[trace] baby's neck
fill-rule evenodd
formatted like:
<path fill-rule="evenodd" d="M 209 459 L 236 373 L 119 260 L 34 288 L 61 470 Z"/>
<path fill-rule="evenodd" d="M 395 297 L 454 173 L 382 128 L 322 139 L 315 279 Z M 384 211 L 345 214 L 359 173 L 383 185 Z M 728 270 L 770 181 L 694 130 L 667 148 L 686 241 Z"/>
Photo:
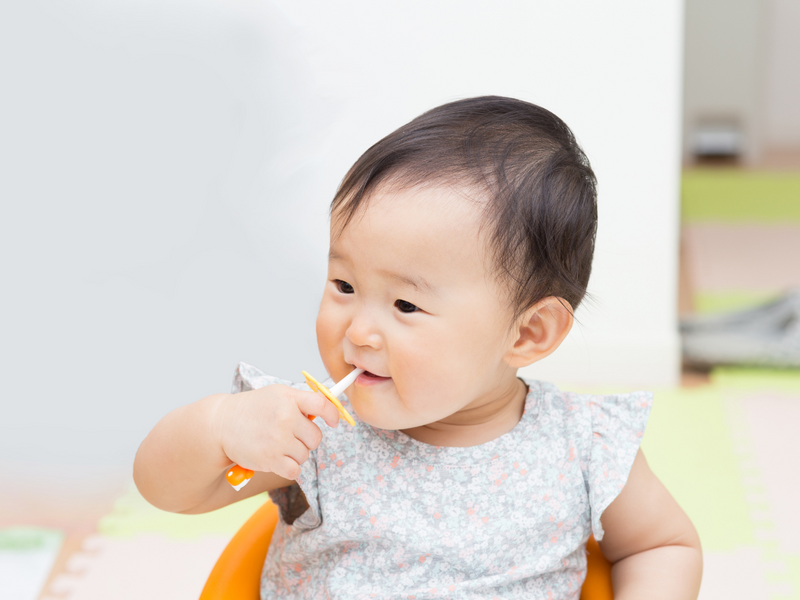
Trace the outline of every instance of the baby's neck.
<path fill-rule="evenodd" d="M 478 407 L 465 409 L 439 421 L 418 427 L 402 430 L 409 437 L 430 445 L 453 447 L 468 447 L 487 443 L 511 431 L 519 422 L 524 412 L 525 402 L 528 391 L 527 387 L 522 380 L 515 378 L 511 386 L 496 397 Z"/>

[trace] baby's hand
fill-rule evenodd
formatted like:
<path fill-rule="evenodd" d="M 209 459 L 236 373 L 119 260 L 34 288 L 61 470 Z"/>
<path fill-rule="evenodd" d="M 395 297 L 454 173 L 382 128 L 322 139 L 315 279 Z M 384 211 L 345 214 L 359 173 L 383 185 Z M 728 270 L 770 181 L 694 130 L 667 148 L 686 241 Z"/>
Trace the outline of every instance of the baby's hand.
<path fill-rule="evenodd" d="M 217 417 L 218 437 L 223 451 L 230 461 L 254 471 L 272 472 L 286 479 L 295 480 L 301 472 L 300 465 L 308 459 L 309 452 L 317 448 L 323 438 L 320 428 L 309 419 L 308 415 L 321 416 L 330 427 L 338 426 L 339 414 L 335 406 L 320 393 L 299 390 L 275 383 L 252 391 L 229 395 L 220 403 Z"/>

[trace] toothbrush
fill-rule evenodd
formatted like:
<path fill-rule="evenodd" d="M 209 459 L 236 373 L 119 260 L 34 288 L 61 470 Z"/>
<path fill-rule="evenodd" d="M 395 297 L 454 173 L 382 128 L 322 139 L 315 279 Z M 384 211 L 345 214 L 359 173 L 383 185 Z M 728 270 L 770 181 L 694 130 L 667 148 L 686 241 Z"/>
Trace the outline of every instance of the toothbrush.
<path fill-rule="evenodd" d="M 336 384 L 329 389 L 319 382 L 308 373 L 306 371 L 302 371 L 308 385 L 313 392 L 319 392 L 335 405 L 340 414 L 340 417 L 345 419 L 352 427 L 356 424 L 352 417 L 341 404 L 337 397 L 346 390 L 365 369 L 356 368 Z M 253 470 L 243 468 L 237 464 L 230 468 L 225 478 L 237 492 L 248 483 L 254 474 Z M 308 419 L 313 421 L 316 416 L 308 415 Z"/>

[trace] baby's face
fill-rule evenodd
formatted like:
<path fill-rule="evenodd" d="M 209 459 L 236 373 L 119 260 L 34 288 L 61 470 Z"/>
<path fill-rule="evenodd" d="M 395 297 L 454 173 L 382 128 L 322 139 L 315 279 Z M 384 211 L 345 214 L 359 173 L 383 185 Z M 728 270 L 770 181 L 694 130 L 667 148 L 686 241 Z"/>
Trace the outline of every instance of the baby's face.
<path fill-rule="evenodd" d="M 491 272 L 492 263 L 479 230 L 480 216 L 477 204 L 451 189 L 414 189 L 374 192 L 365 210 L 357 214 L 337 238 L 340 223 L 336 213 L 332 219 L 332 240 L 327 281 L 317 320 L 317 336 L 321 356 L 329 374 L 337 382 L 357 366 L 366 370 L 347 391 L 349 401 L 362 420 L 383 429 L 405 429 L 433 423 L 465 409 L 479 407 L 510 386 L 517 385 L 516 372 L 504 360 L 513 344 L 510 325 L 511 313 Z"/>

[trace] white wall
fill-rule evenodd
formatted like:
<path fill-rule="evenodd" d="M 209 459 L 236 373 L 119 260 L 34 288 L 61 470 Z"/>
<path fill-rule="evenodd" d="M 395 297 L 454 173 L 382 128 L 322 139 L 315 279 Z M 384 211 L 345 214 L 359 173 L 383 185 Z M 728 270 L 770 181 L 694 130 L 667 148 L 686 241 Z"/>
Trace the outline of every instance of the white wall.
<path fill-rule="evenodd" d="M 744 138 L 744 158 L 751 162 L 756 161 L 761 154 L 763 142 L 763 127 L 762 114 L 764 75 L 764 0 L 686 0 L 685 55 L 684 150 L 690 157 L 692 133 L 698 126 L 719 123 L 731 124 L 738 127 Z"/>
<path fill-rule="evenodd" d="M 682 8 L 677 0 L 648 5 L 630 0 L 611 2 L 408 2 L 391 5 L 352 0 L 345 2 L 83 2 L 53 4 L 21 3 L 0 7 L 0 65 L 6 74 L 0 116 L 1 259 L 3 276 L 0 459 L 129 464 L 141 439 L 158 419 L 174 407 L 227 388 L 236 363 L 243 359 L 279 376 L 298 379 L 301 369 L 322 373 L 314 338 L 314 320 L 325 274 L 328 203 L 346 168 L 373 142 L 426 109 L 452 99 L 487 93 L 520 97 L 552 109 L 573 128 L 592 161 L 600 182 L 600 227 L 591 292 L 597 301 L 578 310 L 580 323 L 563 348 L 529 372 L 558 381 L 662 385 L 677 378 L 676 287 Z"/>
<path fill-rule="evenodd" d="M 691 158 L 692 131 L 700 124 L 718 122 L 739 124 L 744 137 L 744 159 L 751 164 L 759 164 L 769 152 L 800 149 L 800 38 L 797 34 L 800 24 L 800 4 L 795 0 L 686 0 L 686 27 L 684 109 L 684 149 L 687 159 Z"/>
<path fill-rule="evenodd" d="M 767 17 L 765 63 L 764 118 L 764 129 L 765 145 L 775 149 L 800 149 L 800 37 L 797 33 L 800 29 L 800 3 L 795 0 L 770 0 L 766 10 Z"/>

